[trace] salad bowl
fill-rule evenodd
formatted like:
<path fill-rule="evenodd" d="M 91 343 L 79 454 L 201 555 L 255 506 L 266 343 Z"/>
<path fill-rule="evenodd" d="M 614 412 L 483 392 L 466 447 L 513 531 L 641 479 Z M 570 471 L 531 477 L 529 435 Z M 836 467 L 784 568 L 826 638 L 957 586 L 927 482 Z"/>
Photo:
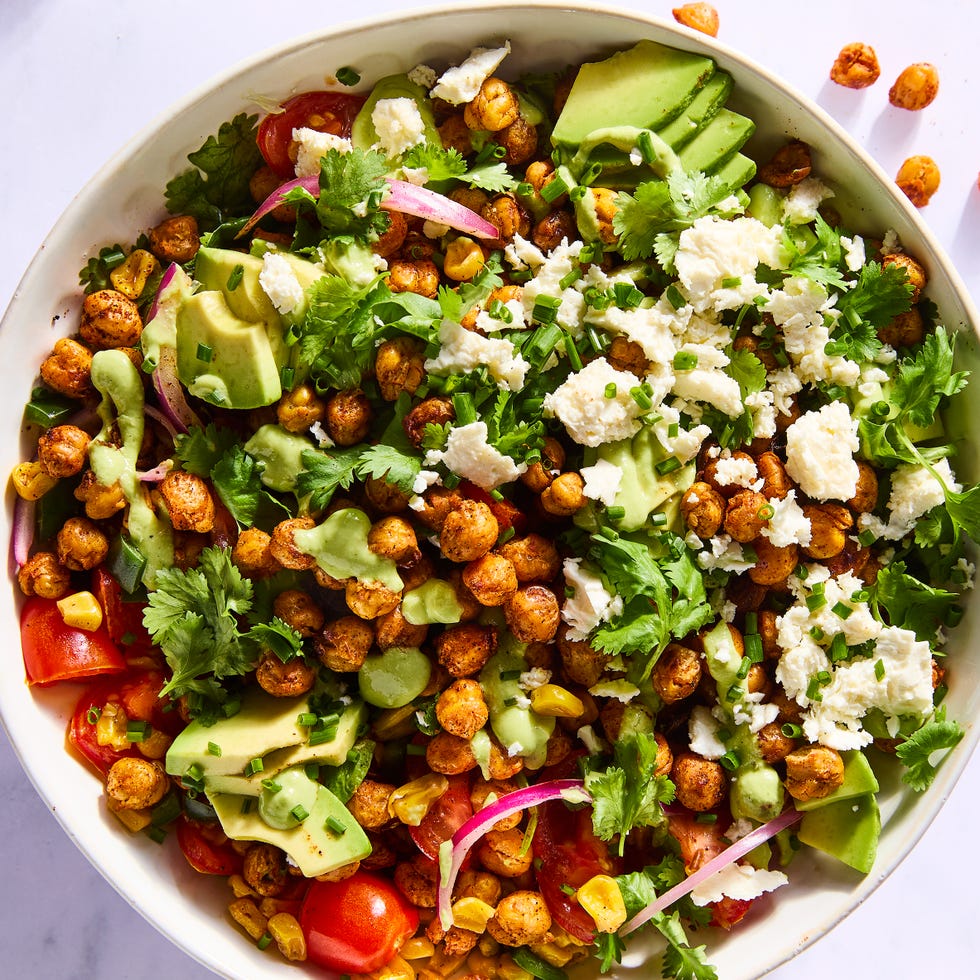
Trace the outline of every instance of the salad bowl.
<path fill-rule="evenodd" d="M 737 81 L 731 105 L 758 123 L 747 152 L 763 161 L 790 135 L 818 147 L 818 171 L 837 189 L 835 204 L 854 226 L 871 231 L 894 229 L 930 271 L 930 294 L 947 326 L 964 331 L 958 350 L 965 369 L 977 370 L 976 314 L 956 273 L 914 210 L 892 186 L 889 178 L 820 110 L 723 45 L 641 16 L 570 4 L 552 7 L 562 15 L 541 18 L 548 5 L 515 3 L 429 10 L 301 38 L 239 67 L 193 95 L 139 137 L 85 188 L 46 241 L 43 252 L 29 269 L 0 329 L 7 404 L 2 451 L 6 473 L 29 451 L 20 431 L 20 409 L 31 389 L 22 365 L 39 363 L 57 335 L 77 318 L 81 301 L 75 284 L 79 267 L 105 243 L 130 238 L 132 229 L 150 227 L 164 216 L 161 190 L 208 134 L 240 111 L 257 111 L 256 99 L 280 101 L 292 94 L 321 86 L 334 68 L 354 63 L 366 81 L 423 63 L 443 65 L 457 60 L 474 45 L 501 37 L 501 22 L 513 46 L 510 70 L 551 69 L 616 50 L 644 38 L 712 55 Z M 40 691 L 9 683 L 0 692 L 3 721 L 32 780 L 77 844 L 116 888 L 165 934 L 220 976 L 265 978 L 297 976 L 297 968 L 258 954 L 229 924 L 223 914 L 224 885 L 195 874 L 175 853 L 164 857 L 152 842 L 129 839 L 103 809 L 100 784 L 77 761 L 59 752 L 77 691 L 56 688 Z M 967 726 L 967 735 L 925 796 L 911 798 L 901 791 L 897 775 L 882 787 L 883 833 L 876 868 L 865 879 L 803 853 L 794 862 L 792 886 L 767 899 L 757 920 L 710 944 L 710 958 L 722 978 L 754 978 L 792 957 L 860 903 L 913 846 L 953 787 L 978 737 L 970 722 L 980 708 L 980 664 L 967 653 L 975 648 L 976 610 L 970 610 L 950 643 L 957 664 L 948 702 L 950 714 Z M 977 436 L 965 423 L 977 410 L 977 394 L 969 388 L 950 424 L 965 441 L 957 466 L 962 480 L 976 481 Z M 9 636 L 16 635 L 18 599 L 11 587 L 0 611 Z M 619 972 L 641 974 L 648 951 L 642 942 L 629 951 Z M 8 678 L 22 673 L 17 644 L 7 644 L 4 666 Z M 51 330 L 27 330 L 31 323 L 51 323 Z M 3 530 L 9 530 L 10 500 Z"/>

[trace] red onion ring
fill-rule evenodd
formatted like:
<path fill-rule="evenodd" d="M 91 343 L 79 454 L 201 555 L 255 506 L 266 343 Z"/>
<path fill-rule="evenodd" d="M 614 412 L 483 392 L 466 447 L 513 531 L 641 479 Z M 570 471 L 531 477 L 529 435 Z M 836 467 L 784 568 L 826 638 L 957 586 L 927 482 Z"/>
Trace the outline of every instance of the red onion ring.
<path fill-rule="evenodd" d="M 11 549 L 13 558 L 19 568 L 23 566 L 29 559 L 34 533 L 35 502 L 17 496 L 14 502 L 11 538 Z"/>
<path fill-rule="evenodd" d="M 155 389 L 163 412 L 170 420 L 179 433 L 186 433 L 192 428 L 201 427 L 202 422 L 188 404 L 184 395 L 183 389 L 177 376 L 176 361 L 176 351 L 170 347 L 162 347 L 160 351 L 159 362 L 152 375 Z"/>

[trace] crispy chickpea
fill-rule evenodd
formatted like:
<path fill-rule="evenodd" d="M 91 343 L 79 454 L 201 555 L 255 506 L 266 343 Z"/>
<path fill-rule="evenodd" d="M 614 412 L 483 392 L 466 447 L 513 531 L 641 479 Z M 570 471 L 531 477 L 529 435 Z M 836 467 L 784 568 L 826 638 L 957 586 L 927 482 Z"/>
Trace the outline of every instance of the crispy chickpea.
<path fill-rule="evenodd" d="M 378 616 L 388 613 L 397 607 L 401 599 L 401 593 L 393 591 L 377 581 L 360 581 L 351 578 L 345 585 L 345 599 L 350 610 L 359 617 L 366 620 L 373 620 Z"/>
<path fill-rule="evenodd" d="M 762 347 L 758 338 L 750 334 L 743 334 L 735 338 L 732 345 L 734 350 L 746 351 L 752 354 L 770 371 L 777 370 L 778 362 L 771 348 Z"/>
<path fill-rule="evenodd" d="M 777 641 L 778 633 L 777 619 L 778 615 L 774 610 L 760 610 L 757 614 L 757 627 L 761 640 L 765 660 L 778 660 L 782 654 L 782 650 Z"/>
<path fill-rule="evenodd" d="M 360 826 L 367 830 L 377 830 L 387 825 L 392 820 L 388 808 L 388 802 L 391 795 L 396 789 L 394 785 L 373 780 L 369 778 L 363 780 L 348 801 L 346 805 Z"/>
<path fill-rule="evenodd" d="M 713 5 L 703 2 L 694 2 L 685 4 L 672 10 L 673 17 L 679 23 L 692 29 L 706 34 L 713 37 L 717 37 L 719 26 L 719 15 L 717 10 Z"/>
<path fill-rule="evenodd" d="M 523 848 L 524 833 L 516 828 L 503 831 L 492 829 L 486 834 L 477 849 L 479 860 L 485 869 L 504 878 L 513 878 L 525 873 L 531 866 L 533 855 L 530 848 Z"/>
<path fill-rule="evenodd" d="M 403 391 L 413 395 L 425 377 L 424 364 L 425 359 L 423 346 L 415 337 L 399 336 L 390 340 L 384 341 L 377 349 L 375 360 L 375 374 L 382 397 L 387 401 L 395 401 Z"/>
<path fill-rule="evenodd" d="M 706 812 L 720 805 L 725 798 L 728 787 L 724 769 L 719 762 L 706 759 L 692 752 L 683 751 L 674 758 L 671 773 L 671 778 L 675 785 L 677 799 L 682 805 L 695 812 Z"/>
<path fill-rule="evenodd" d="M 516 166 L 522 164 L 531 158 L 536 153 L 538 142 L 537 129 L 522 116 L 518 115 L 514 121 L 497 132 L 494 138 L 496 143 L 504 148 L 506 152 L 501 161 L 509 166 Z"/>
<path fill-rule="evenodd" d="M 370 246 L 372 252 L 385 258 L 395 255 L 402 247 L 408 232 L 408 224 L 406 218 L 401 212 L 387 210 L 386 215 L 388 219 L 387 227 Z"/>
<path fill-rule="evenodd" d="M 917 155 L 906 159 L 901 166 L 896 177 L 896 183 L 916 208 L 925 207 L 940 186 L 941 176 L 937 164 L 931 157 L 924 155 Z"/>
<path fill-rule="evenodd" d="M 644 377 L 650 372 L 651 362 L 646 356 L 640 344 L 621 335 L 617 335 L 612 339 L 606 358 L 610 365 L 617 370 L 629 372 L 639 377 Z"/>
<path fill-rule="evenodd" d="M 314 685 L 316 678 L 316 670 L 305 662 L 302 657 L 296 657 L 285 663 L 274 653 L 270 651 L 262 655 L 256 670 L 256 681 L 263 690 L 275 697 L 296 697 L 309 691 Z"/>
<path fill-rule="evenodd" d="M 326 403 L 317 394 L 312 385 L 303 383 L 283 394 L 276 406 L 276 414 L 279 424 L 289 432 L 298 433 L 306 432 L 312 425 L 325 419 L 327 410 Z"/>
<path fill-rule="evenodd" d="M 301 551 L 296 547 L 293 536 L 297 530 L 309 530 L 315 526 L 315 521 L 310 517 L 301 517 L 284 520 L 275 526 L 272 533 L 269 548 L 271 555 L 282 567 L 299 571 L 312 569 L 316 564 L 315 558 Z"/>
<path fill-rule="evenodd" d="M 113 802 L 113 808 L 119 810 L 136 810 L 151 807 L 160 801 L 166 793 L 170 785 L 169 779 L 163 767 L 158 762 L 137 757 L 126 757 L 117 760 L 110 769 L 107 778 L 106 791 L 108 796 Z"/>
<path fill-rule="evenodd" d="M 871 85 L 880 77 L 880 68 L 876 53 L 871 46 L 860 42 L 854 42 L 842 47 L 830 70 L 830 78 L 837 84 L 854 89 L 862 89 Z"/>
<path fill-rule="evenodd" d="M 315 639 L 314 646 L 317 654 L 326 667 L 337 672 L 353 672 L 359 670 L 367 656 L 374 641 L 374 633 L 370 625 L 356 616 L 348 615 L 327 624 Z"/>
<path fill-rule="evenodd" d="M 608 655 L 596 650 L 585 640 L 570 640 L 564 627 L 560 626 L 556 635 L 558 648 L 564 673 L 569 680 L 586 688 L 592 687 L 598 682 L 610 658 Z"/>
<path fill-rule="evenodd" d="M 731 497 L 728 502 L 723 523 L 724 529 L 736 542 L 747 543 L 753 541 L 761 532 L 768 522 L 767 514 L 771 512 L 771 508 L 766 499 L 761 493 L 751 490 L 742 490 Z"/>
<path fill-rule="evenodd" d="M 104 561 L 109 549 L 108 539 L 101 529 L 91 520 L 81 517 L 74 517 L 68 519 L 59 531 L 56 539 L 58 562 L 72 571 L 86 571 L 96 567 Z"/>
<path fill-rule="evenodd" d="M 452 402 L 447 398 L 433 396 L 425 399 L 411 409 L 403 418 L 402 425 L 410 442 L 417 448 L 421 447 L 427 425 L 442 425 L 455 420 L 455 412 Z"/>
<path fill-rule="evenodd" d="M 484 608 L 466 586 L 462 579 L 462 569 L 457 567 L 451 570 L 447 578 L 454 591 L 456 601 L 460 608 L 460 623 L 469 623 L 477 619 L 482 615 Z"/>
<path fill-rule="evenodd" d="M 398 565 L 407 564 L 417 561 L 420 555 L 416 534 L 411 524 L 399 516 L 389 515 L 378 520 L 371 526 L 367 538 L 368 549 L 375 554 L 389 559 Z"/>
<path fill-rule="evenodd" d="M 554 592 L 545 586 L 538 584 L 531 584 L 520 588 L 504 602 L 504 614 L 509 629 L 520 642 L 550 642 L 556 634 L 560 621 L 560 606 Z"/>
<path fill-rule="evenodd" d="M 855 494 L 846 504 L 857 514 L 872 512 L 877 504 L 878 492 L 878 480 L 874 469 L 869 463 L 859 459 L 857 463 L 859 471 Z"/>
<path fill-rule="evenodd" d="M 842 785 L 844 776 L 844 767 L 842 758 L 836 750 L 822 745 L 805 745 L 791 752 L 785 757 L 786 771 L 786 790 L 796 800 L 805 801 L 824 798 Z"/>
<path fill-rule="evenodd" d="M 480 215 L 498 230 L 500 241 L 511 241 L 517 234 L 525 238 L 530 232 L 531 225 L 529 213 L 512 193 L 500 193 L 491 198 L 481 210 Z"/>
<path fill-rule="evenodd" d="M 703 539 L 711 538 L 718 533 L 725 519 L 726 505 L 724 497 L 708 483 L 698 480 L 681 497 L 680 510 L 687 526 L 694 534 Z"/>
<path fill-rule="evenodd" d="M 533 891 L 518 890 L 504 897 L 497 906 L 494 916 L 487 922 L 487 931 L 497 942 L 509 947 L 520 947 L 544 942 L 549 933 L 552 923 L 551 915 L 542 895 Z"/>
<path fill-rule="evenodd" d="M 479 776 L 475 779 L 470 792 L 470 799 L 474 812 L 478 812 L 500 797 L 519 788 L 515 783 L 505 780 L 486 780 Z M 518 826 L 523 818 L 523 814 L 519 812 L 502 818 L 493 824 L 493 829 L 499 831 L 508 830 Z M 488 876 L 498 885 L 498 898 L 488 904 L 494 904 L 499 898 L 499 884 L 493 876 Z"/>
<path fill-rule="evenodd" d="M 810 175 L 812 167 L 810 149 L 809 145 L 800 140 L 792 140 L 775 152 L 771 160 L 760 168 L 758 178 L 760 182 L 779 188 L 786 188 L 800 183 Z"/>
<path fill-rule="evenodd" d="M 462 499 L 456 490 L 438 486 L 433 486 L 421 496 L 421 504 L 415 511 L 415 516 L 421 524 L 433 531 L 441 531 L 448 515 L 459 507 Z"/>
<path fill-rule="evenodd" d="M 422 855 L 415 855 L 411 860 L 397 863 L 393 876 L 394 884 L 409 902 L 418 908 L 435 909 L 438 886 L 438 865 Z"/>
<path fill-rule="evenodd" d="M 896 347 L 909 347 L 914 346 L 921 342 L 925 333 L 925 324 L 921 313 L 918 307 L 913 307 L 905 312 L 897 315 L 884 327 L 878 330 L 878 338 L 884 343 Z"/>
<path fill-rule="evenodd" d="M 502 889 L 500 880 L 494 875 L 486 871 L 468 868 L 461 871 L 454 887 L 452 897 L 454 902 L 463 897 L 475 897 L 494 907 L 499 901 Z M 482 808 L 484 803 L 478 803 L 478 798 L 471 793 L 471 798 L 475 812 Z M 483 781 L 477 778 L 473 793 L 477 793 L 477 788 Z M 512 786 L 507 790 L 499 791 L 498 795 L 518 787 Z M 489 783 L 484 785 L 491 788 L 500 784 Z M 516 814 L 518 821 L 521 814 Z M 501 829 L 495 825 L 495 829 Z"/>
<path fill-rule="evenodd" d="M 784 464 L 776 454 L 770 451 L 765 451 L 755 460 L 759 476 L 764 482 L 761 493 L 768 500 L 785 498 L 793 487 L 792 482 L 786 473 Z"/>
<path fill-rule="evenodd" d="M 52 352 L 41 364 L 40 373 L 44 383 L 57 392 L 73 399 L 82 399 L 92 394 L 91 374 L 92 352 L 82 344 L 70 338 L 61 338 L 55 342 Z"/>
<path fill-rule="evenodd" d="M 171 523 L 176 530 L 206 533 L 214 529 L 216 508 L 211 492 L 202 477 L 183 470 L 171 469 L 160 484 L 160 491 L 166 504 Z"/>
<path fill-rule="evenodd" d="M 776 414 L 776 424 L 777 432 L 785 432 L 788 427 L 800 418 L 802 413 L 799 404 L 798 398 L 794 395 L 790 399 L 788 403 L 787 410 L 779 409 Z"/>
<path fill-rule="evenodd" d="M 161 262 L 167 263 L 172 262 L 182 264 L 189 261 L 195 256 L 200 246 L 197 221 L 192 215 L 178 215 L 165 220 L 147 232 L 151 250 Z"/>
<path fill-rule="evenodd" d="M 905 271 L 907 280 L 913 289 L 910 299 L 912 303 L 918 302 L 921 296 L 922 291 L 927 284 L 928 278 L 924 267 L 915 259 L 905 253 L 900 252 L 883 255 L 881 261 L 882 268 L 897 268 Z"/>
<path fill-rule="evenodd" d="M 540 496 L 541 506 L 550 514 L 560 517 L 570 517 L 585 506 L 586 500 L 584 493 L 584 481 L 579 473 L 573 471 L 564 473 L 552 480 L 548 487 L 543 490 Z"/>
<path fill-rule="evenodd" d="M 239 535 L 232 552 L 232 561 L 247 578 L 260 578 L 275 574 L 282 567 L 272 554 L 271 547 L 271 536 L 265 531 L 255 527 L 244 529 Z"/>
<path fill-rule="evenodd" d="M 479 188 L 460 187 L 452 190 L 448 195 L 450 199 L 479 214 L 491 197 L 487 192 Z"/>
<path fill-rule="evenodd" d="M 654 689 L 665 703 L 675 703 L 693 694 L 697 688 L 702 675 L 702 661 L 699 653 L 679 643 L 670 643 L 657 660 L 652 671 L 651 678 Z"/>
<path fill-rule="evenodd" d="M 86 515 L 93 520 L 102 520 L 111 517 L 126 506 L 126 498 L 118 482 L 106 486 L 97 480 L 93 471 L 89 470 L 84 473 L 80 482 L 74 492 L 74 497 L 83 503 Z"/>
<path fill-rule="evenodd" d="M 91 437 L 83 430 L 75 425 L 63 424 L 51 428 L 40 436 L 38 442 L 38 461 L 41 469 L 47 476 L 58 479 L 74 476 L 81 472 L 87 462 L 87 450 Z"/>
<path fill-rule="evenodd" d="M 368 435 L 373 417 L 373 410 L 367 396 L 359 388 L 335 393 L 327 402 L 325 417 L 327 430 L 332 440 L 339 446 L 351 446 L 363 441 Z"/>
<path fill-rule="evenodd" d="M 447 149 L 456 149 L 462 156 L 468 156 L 473 152 L 472 137 L 472 131 L 465 121 L 463 112 L 459 112 L 448 117 L 437 127 L 443 147 Z"/>
<path fill-rule="evenodd" d="M 445 731 L 460 738 L 471 740 L 475 734 L 483 728 L 489 718 L 489 711 L 479 682 L 472 679 L 462 678 L 456 680 L 439 695 L 435 710 L 437 719 Z"/>
<path fill-rule="evenodd" d="M 489 506 L 485 503 L 464 498 L 446 517 L 440 531 L 439 541 L 442 554 L 451 561 L 461 563 L 473 561 L 490 551 L 499 536 L 499 525 Z"/>
<path fill-rule="evenodd" d="M 468 563 L 463 570 L 462 577 L 463 583 L 483 606 L 491 607 L 500 606 L 509 600 L 517 590 L 518 582 L 514 568 L 508 559 L 494 552 L 488 553 Z"/>
<path fill-rule="evenodd" d="M 577 229 L 574 217 L 569 211 L 559 210 L 550 213 L 537 222 L 531 233 L 531 240 L 540 249 L 544 251 L 551 251 L 565 240 L 573 240 L 576 235 Z"/>
<path fill-rule="evenodd" d="M 937 96 L 939 87 L 939 78 L 936 66 L 923 62 L 913 64 L 903 69 L 891 87 L 888 95 L 890 104 L 896 107 L 912 111 L 918 111 L 930 105 Z"/>
<path fill-rule="evenodd" d="M 751 665 L 747 673 L 745 681 L 745 689 L 748 694 L 756 694 L 762 692 L 765 696 L 770 692 L 772 686 L 768 675 L 764 666 L 760 663 L 756 663 Z"/>
<path fill-rule="evenodd" d="M 472 101 L 465 106 L 463 116 L 466 125 L 472 130 L 481 130 L 495 133 L 514 123 L 519 116 L 520 110 L 517 97 L 506 82 L 499 78 L 492 76 L 483 81 L 479 91 Z"/>
<path fill-rule="evenodd" d="M 436 638 L 435 645 L 438 662 L 453 678 L 465 678 L 479 673 L 497 649 L 497 630 L 491 626 L 467 623 L 448 628 Z"/>
<path fill-rule="evenodd" d="M 774 546 L 767 538 L 761 536 L 752 543 L 757 555 L 756 563 L 747 573 L 752 582 L 761 586 L 776 586 L 782 584 L 798 565 L 798 547 L 795 543 L 784 547 Z"/>
<path fill-rule="evenodd" d="M 823 504 L 819 505 L 807 504 L 803 508 L 804 516 L 810 521 L 811 529 L 810 543 L 802 547 L 804 552 L 809 557 L 820 560 L 835 557 L 845 548 L 847 532 L 853 527 L 854 522 L 850 512 L 846 507 L 836 504 Z"/>
<path fill-rule="evenodd" d="M 377 646 L 382 650 L 386 650 L 392 647 L 420 647 L 426 641 L 429 627 L 425 624 L 414 625 L 406 620 L 399 606 L 377 617 L 374 624 L 376 634 L 375 638 Z"/>
<path fill-rule="evenodd" d="M 143 325 L 136 304 L 123 294 L 111 289 L 103 289 L 87 295 L 83 304 L 79 333 L 83 341 L 88 345 L 99 349 L 133 347 L 140 338 Z"/>
<path fill-rule="evenodd" d="M 782 730 L 782 726 L 777 722 L 771 722 L 762 727 L 756 734 L 756 742 L 762 759 L 767 763 L 772 764 L 783 761 L 795 748 L 795 740 L 785 735 Z"/>
<path fill-rule="evenodd" d="M 305 638 L 310 637 L 319 632 L 324 624 L 324 614 L 311 595 L 299 589 L 287 589 L 277 595 L 273 602 L 273 613 Z"/>
<path fill-rule="evenodd" d="M 71 588 L 71 580 L 69 570 L 60 564 L 55 554 L 48 552 L 36 552 L 19 569 L 17 573 L 18 584 L 24 595 L 52 599 L 60 599 L 67 595 Z"/>
<path fill-rule="evenodd" d="M 617 191 L 607 188 L 595 187 L 591 189 L 594 209 L 600 240 L 605 244 L 616 244 L 618 237 L 613 224 L 613 220 L 618 208 L 616 203 Z"/>
<path fill-rule="evenodd" d="M 524 769 L 524 760 L 519 754 L 512 755 L 505 751 L 495 739 L 491 739 L 488 770 L 491 779 L 497 781 L 504 781 L 514 778 Z"/>
<path fill-rule="evenodd" d="M 384 477 L 372 477 L 365 480 L 364 487 L 365 495 L 372 506 L 378 511 L 388 514 L 400 513 L 408 509 L 409 496 L 402 491 L 396 484 L 388 482 Z"/>
<path fill-rule="evenodd" d="M 561 559 L 552 541 L 536 533 L 532 533 L 522 538 L 513 538 L 498 548 L 498 553 L 509 560 L 513 565 L 518 582 L 522 583 L 535 582 L 547 582 L 553 579 L 561 569 Z"/>
<path fill-rule="evenodd" d="M 263 166 L 258 168 L 249 180 L 249 192 L 255 204 L 261 204 L 275 191 L 282 185 L 283 181 L 269 166 Z M 296 210 L 293 205 L 281 204 L 269 212 L 274 220 L 286 223 L 294 223 L 296 218 Z"/>
<path fill-rule="evenodd" d="M 564 449 L 558 441 L 552 437 L 548 436 L 543 441 L 541 452 L 541 460 L 530 465 L 520 478 L 521 482 L 534 492 L 539 494 L 549 486 L 564 464 L 566 458 Z"/>
<path fill-rule="evenodd" d="M 279 895 L 284 889 L 288 881 L 288 871 L 284 852 L 271 844 L 261 843 L 253 843 L 244 853 L 242 876 L 250 887 L 262 897 L 273 897 Z"/>
<path fill-rule="evenodd" d="M 469 281 L 481 271 L 485 263 L 486 258 L 482 247 L 473 239 L 460 234 L 446 245 L 443 266 L 443 272 L 446 277 L 458 282 Z"/>
<path fill-rule="evenodd" d="M 446 775 L 459 775 L 473 769 L 478 765 L 469 740 L 444 731 L 434 736 L 426 745 L 426 762 L 430 770 Z"/>
<path fill-rule="evenodd" d="M 439 284 L 439 271 L 435 263 L 428 259 L 420 259 L 409 261 L 402 259 L 395 259 L 389 263 L 389 277 L 387 283 L 392 292 L 411 292 L 430 298 L 435 298 Z"/>

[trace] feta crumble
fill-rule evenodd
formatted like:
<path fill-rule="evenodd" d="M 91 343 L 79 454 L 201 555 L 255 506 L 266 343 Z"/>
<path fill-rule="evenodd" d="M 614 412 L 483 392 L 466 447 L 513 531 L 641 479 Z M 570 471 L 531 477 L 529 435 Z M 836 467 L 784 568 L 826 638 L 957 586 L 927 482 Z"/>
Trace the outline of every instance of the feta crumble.
<path fill-rule="evenodd" d="M 594 465 L 580 468 L 580 473 L 585 482 L 583 492 L 587 498 L 599 501 L 608 506 L 613 506 L 623 478 L 623 469 L 607 460 L 599 459 Z"/>
<path fill-rule="evenodd" d="M 279 313 L 288 314 L 294 311 L 304 300 L 304 290 L 288 260 L 280 254 L 270 251 L 263 256 L 262 267 L 259 273 L 259 284 Z"/>
<path fill-rule="evenodd" d="M 493 446 L 488 443 L 488 430 L 485 422 L 479 420 L 468 424 L 452 428 L 449 433 L 446 446 L 443 450 L 429 450 L 423 460 L 428 466 L 442 461 L 452 472 L 488 491 L 517 479 L 526 468 L 526 464 L 517 464 L 512 458 L 501 453 Z"/>
<path fill-rule="evenodd" d="M 509 40 L 500 48 L 475 48 L 462 64 L 451 68 L 444 72 L 430 92 L 430 97 L 440 99 L 454 105 L 470 102 L 478 93 L 484 81 L 489 78 L 512 49 Z"/>
<path fill-rule="evenodd" d="M 388 157 L 399 156 L 414 146 L 424 142 L 425 134 L 425 126 L 418 106 L 413 99 L 405 97 L 378 100 L 373 109 L 371 119 L 378 137 L 379 145 Z"/>
<path fill-rule="evenodd" d="M 501 389 L 519 391 L 523 386 L 529 366 L 511 342 L 501 338 L 487 338 L 478 333 L 466 329 L 458 323 L 447 318 L 442 321 L 439 331 L 440 350 L 437 357 L 428 359 L 424 363 L 424 371 L 438 375 L 445 375 L 468 372 L 485 365 Z"/>
<path fill-rule="evenodd" d="M 297 177 L 319 176 L 321 169 L 321 160 L 331 148 L 342 154 L 350 152 L 352 148 L 351 140 L 331 134 L 305 127 L 293 130 L 292 137 L 298 144 L 295 171 Z"/>
<path fill-rule="evenodd" d="M 563 563 L 564 579 L 573 592 L 566 600 L 562 608 L 562 618 L 569 628 L 566 635 L 569 640 L 586 640 L 595 627 L 622 612 L 623 604 L 621 597 L 612 595 L 606 588 L 598 574 L 582 566 L 582 558 L 566 558 Z"/>
<path fill-rule="evenodd" d="M 804 414 L 786 430 L 786 471 L 806 495 L 818 501 L 851 499 L 856 491 L 859 469 L 852 455 L 859 450 L 858 423 L 851 416 L 849 408 L 844 401 L 836 401 Z"/>

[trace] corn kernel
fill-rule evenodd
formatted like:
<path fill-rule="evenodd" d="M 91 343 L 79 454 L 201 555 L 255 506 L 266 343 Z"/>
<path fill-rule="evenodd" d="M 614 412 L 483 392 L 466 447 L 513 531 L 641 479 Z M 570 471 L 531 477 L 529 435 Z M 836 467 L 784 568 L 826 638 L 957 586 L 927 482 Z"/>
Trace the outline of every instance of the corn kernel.
<path fill-rule="evenodd" d="M 611 876 L 599 874 L 594 876 L 577 890 L 577 900 L 594 921 L 599 932 L 613 933 L 627 920 L 627 912 L 622 894 L 615 880 Z"/>
<path fill-rule="evenodd" d="M 539 715 L 572 718 L 577 718 L 584 714 L 585 707 L 581 699 L 564 688 L 553 684 L 544 684 L 534 689 L 530 695 L 532 709 Z"/>
<path fill-rule="evenodd" d="M 418 826 L 430 810 L 433 804 L 445 794 L 449 786 L 447 778 L 442 774 L 429 773 L 397 788 L 390 796 L 388 802 L 388 811 L 390 816 L 409 826 Z"/>
<path fill-rule="evenodd" d="M 446 249 L 443 270 L 446 276 L 457 281 L 465 281 L 473 278 L 484 267 L 485 259 L 482 248 L 473 240 L 465 236 L 460 236 L 449 243 Z"/>
<path fill-rule="evenodd" d="M 102 709 L 95 726 L 97 744 L 104 747 L 108 746 L 119 752 L 132 746 L 127 736 L 128 718 L 125 712 L 117 702 L 108 702 Z"/>
<path fill-rule="evenodd" d="M 21 462 L 12 470 L 11 479 L 14 490 L 22 499 L 30 501 L 37 501 L 56 485 L 58 480 L 47 475 L 37 461 Z"/>
<path fill-rule="evenodd" d="M 122 263 L 110 272 L 109 277 L 114 289 L 133 300 L 137 300 L 142 293 L 150 276 L 159 269 L 159 264 L 154 254 L 142 249 L 134 249 Z"/>
<path fill-rule="evenodd" d="M 448 954 L 442 947 L 436 949 L 423 971 L 420 971 L 420 975 L 432 975 L 438 977 L 447 978 L 453 976 L 459 968 L 465 962 L 466 956 Z"/>
<path fill-rule="evenodd" d="M 87 631 L 97 630 L 103 622 L 103 611 L 96 598 L 91 592 L 83 591 L 68 596 L 57 601 L 57 606 L 62 619 L 66 625 Z"/>
<path fill-rule="evenodd" d="M 400 708 L 388 709 L 381 711 L 372 728 L 372 736 L 379 741 L 389 741 L 408 736 L 416 731 L 414 719 L 417 708 L 413 703 Z"/>
<path fill-rule="evenodd" d="M 496 976 L 502 980 L 533 980 L 533 975 L 519 966 L 510 956 L 504 956 L 499 959 Z"/>
<path fill-rule="evenodd" d="M 562 947 L 553 942 L 530 946 L 532 952 L 541 959 L 553 966 L 560 968 L 565 967 L 576 955 L 574 946 Z"/>
<path fill-rule="evenodd" d="M 401 950 L 401 956 L 407 960 L 428 959 L 433 953 L 435 948 L 432 942 L 425 936 L 416 936 L 406 941 Z"/>
<path fill-rule="evenodd" d="M 487 923 L 493 916 L 495 911 L 492 906 L 480 899 L 472 896 L 468 896 L 460 899 L 452 905 L 453 924 L 458 927 L 481 935 L 486 929 Z"/>
<path fill-rule="evenodd" d="M 151 813 L 148 808 L 132 810 L 128 809 L 121 810 L 115 808 L 116 801 L 107 797 L 107 807 L 129 832 L 134 834 L 146 829 L 151 823 Z"/>
<path fill-rule="evenodd" d="M 396 955 L 393 959 L 383 966 L 376 970 L 360 976 L 357 980 L 415 980 L 416 976 L 415 968 L 401 955 Z"/>
<path fill-rule="evenodd" d="M 307 957 L 307 950 L 305 937 L 298 921 L 293 915 L 285 912 L 279 912 L 268 918 L 267 929 L 274 940 L 284 958 L 291 961 L 304 961 Z"/>
<path fill-rule="evenodd" d="M 248 884 L 240 874 L 234 874 L 228 877 L 228 884 L 236 898 L 249 897 L 254 897 L 258 894 Z"/>
<path fill-rule="evenodd" d="M 230 903 L 228 909 L 231 916 L 253 940 L 258 941 L 267 933 L 268 921 L 250 898 L 240 898 Z"/>

